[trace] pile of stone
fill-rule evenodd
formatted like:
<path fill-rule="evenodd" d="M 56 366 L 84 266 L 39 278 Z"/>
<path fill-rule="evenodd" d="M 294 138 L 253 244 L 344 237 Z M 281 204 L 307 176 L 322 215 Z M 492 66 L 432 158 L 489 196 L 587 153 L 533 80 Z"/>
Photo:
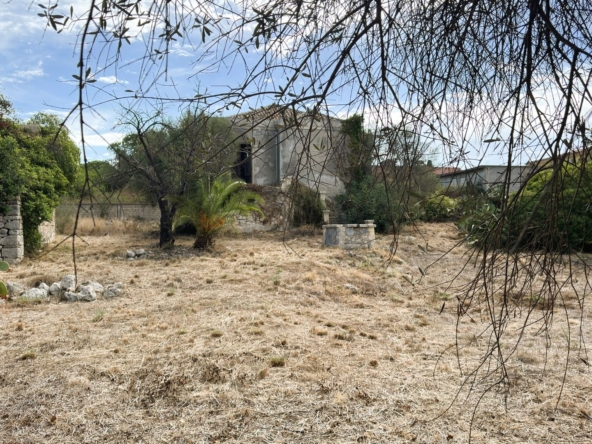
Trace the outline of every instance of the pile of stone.
<path fill-rule="evenodd" d="M 94 301 L 99 297 L 106 299 L 111 299 L 123 295 L 124 285 L 120 282 L 104 286 L 97 282 L 90 281 L 86 281 L 76 286 L 76 280 L 74 275 L 67 275 L 59 282 L 54 283 L 50 286 L 42 282 L 33 288 L 27 289 L 20 284 L 9 282 L 6 285 L 8 290 L 9 298 L 14 299 L 18 298 L 26 300 L 46 300 L 51 296 L 59 297 L 59 300 L 70 302 L 90 302 Z"/>
<path fill-rule="evenodd" d="M 142 257 L 146 255 L 147 254 L 145 250 L 143 249 L 139 249 L 137 250 L 127 250 L 126 253 L 126 258 L 129 260 L 134 260 Z"/>

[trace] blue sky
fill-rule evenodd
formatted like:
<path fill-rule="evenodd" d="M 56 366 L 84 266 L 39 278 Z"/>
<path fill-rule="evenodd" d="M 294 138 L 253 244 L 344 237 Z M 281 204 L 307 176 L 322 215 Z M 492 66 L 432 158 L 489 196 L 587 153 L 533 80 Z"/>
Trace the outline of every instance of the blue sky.
<path fill-rule="evenodd" d="M 37 15 L 40 10 L 36 3 L 31 3 L 27 0 L 13 0 L 0 6 L 0 92 L 12 101 L 18 117 L 25 120 L 38 111 L 53 113 L 64 118 L 77 101 L 78 92 L 72 75 L 77 73 L 76 32 L 57 34 L 51 29 L 46 29 L 45 20 Z M 173 45 L 169 61 L 168 78 L 159 78 L 158 93 L 162 95 L 192 97 L 198 89 L 220 90 L 227 85 L 238 84 L 239 79 L 230 68 L 226 72 L 204 73 L 195 78 L 195 50 L 189 42 Z M 144 44 L 136 41 L 122 50 L 123 57 L 117 70 L 108 69 L 95 75 L 96 82 L 87 92 L 87 98 L 93 105 L 108 100 L 114 95 L 132 97 L 124 91 L 138 88 L 138 64 L 130 62 L 143 54 Z M 107 145 L 120 139 L 125 130 L 117 124 L 122 111 L 122 106 L 136 105 L 131 99 L 97 106 L 91 112 L 85 113 L 85 120 L 94 131 L 85 130 L 86 143 L 88 160 L 109 158 L 110 154 Z M 77 121 L 73 119 L 67 123 L 73 138 L 78 144 L 80 140 L 80 129 Z M 75 13 L 85 11 L 88 6 L 88 0 L 71 0 L 66 6 L 73 4 Z M 170 105 L 166 110 L 173 116 L 180 110 Z"/>

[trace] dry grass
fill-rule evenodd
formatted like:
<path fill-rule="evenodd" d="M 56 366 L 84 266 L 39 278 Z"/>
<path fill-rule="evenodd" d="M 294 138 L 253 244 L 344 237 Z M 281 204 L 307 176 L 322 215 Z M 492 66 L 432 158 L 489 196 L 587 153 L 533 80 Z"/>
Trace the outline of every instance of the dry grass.
<path fill-rule="evenodd" d="M 294 236 L 286 249 L 278 236 L 221 238 L 214 253 L 196 254 L 190 247 L 192 238 L 178 238 L 175 249 L 161 252 L 145 233 L 84 238 L 90 244 L 78 243 L 78 266 L 81 279 L 127 283 L 124 298 L 90 303 L 5 303 L 0 306 L 0 442 L 15 443 L 146 442 L 196 443 L 207 442 L 252 443 L 383 443 L 412 442 L 435 443 L 466 442 L 473 410 L 484 387 L 478 382 L 470 394 L 466 389 L 446 413 L 464 378 L 485 352 L 489 338 L 480 334 L 487 322 L 477 309 L 456 323 L 455 288 L 471 280 L 471 268 L 457 276 L 464 262 L 462 247 L 455 250 L 432 267 L 427 267 L 457 240 L 453 226 L 425 225 L 420 228 L 429 241 L 429 251 L 420 250 L 416 232 L 403 233 L 395 262 L 386 263 L 390 238 L 380 238 L 374 251 L 347 252 L 321 248 L 320 237 Z M 473 440 L 479 443 L 520 443 L 591 442 L 592 369 L 577 358 L 577 341 L 568 338 L 557 318 L 548 339 L 529 329 L 522 347 L 508 359 L 511 385 L 490 391 L 483 399 L 473 420 Z M 39 260 L 23 262 L 2 276 L 6 280 L 23 283 L 71 273 L 70 253 L 65 245 Z M 574 309 L 567 306 L 572 334 L 582 326 L 585 340 L 591 344 L 589 309 L 580 322 Z M 124 260 L 125 250 L 148 249 L 155 254 L 139 261 Z M 564 372 L 566 350 L 572 352 L 562 399 L 555 411 Z M 518 330 L 510 328 L 508 341 L 518 336 Z M 358 294 L 343 287 L 346 283 L 356 286 Z M 458 334 L 459 356 L 453 346 Z"/>
<path fill-rule="evenodd" d="M 132 219 L 117 219 L 109 220 L 97 217 L 93 218 L 87 217 L 80 217 L 78 221 L 77 232 L 78 236 L 104 236 L 108 235 L 115 236 L 131 233 L 145 232 L 157 229 L 154 223 Z M 67 235 L 72 233 L 74 225 L 75 219 L 73 215 L 67 215 L 56 221 L 56 229 L 61 234 Z"/>

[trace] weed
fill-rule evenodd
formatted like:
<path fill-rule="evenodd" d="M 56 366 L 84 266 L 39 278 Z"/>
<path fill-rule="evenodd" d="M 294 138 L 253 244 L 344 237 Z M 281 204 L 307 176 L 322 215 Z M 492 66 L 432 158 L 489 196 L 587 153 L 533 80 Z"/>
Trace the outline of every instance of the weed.
<path fill-rule="evenodd" d="M 285 365 L 285 360 L 284 356 L 272 356 L 270 359 L 270 366 L 273 367 L 284 367 Z"/>
<path fill-rule="evenodd" d="M 350 340 L 352 339 L 350 335 L 344 332 L 339 332 L 335 334 L 334 333 L 334 338 L 340 340 Z"/>
<path fill-rule="evenodd" d="M 28 350 L 19 357 L 19 360 L 26 360 L 35 359 L 37 356 L 35 351 L 33 350 Z"/>
<path fill-rule="evenodd" d="M 92 320 L 92 322 L 99 322 L 103 320 L 105 312 L 103 311 L 105 310 L 100 310 L 96 312 Z"/>

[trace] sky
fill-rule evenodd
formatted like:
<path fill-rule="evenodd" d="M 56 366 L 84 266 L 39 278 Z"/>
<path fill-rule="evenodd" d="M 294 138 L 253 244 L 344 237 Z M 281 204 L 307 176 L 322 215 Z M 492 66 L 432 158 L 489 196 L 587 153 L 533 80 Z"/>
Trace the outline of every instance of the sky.
<path fill-rule="evenodd" d="M 0 9 L 0 92 L 12 102 L 19 119 L 26 120 L 38 112 L 52 113 L 64 118 L 77 102 L 78 96 L 77 84 L 72 75 L 77 74 L 78 57 L 75 52 L 77 32 L 65 32 L 58 34 L 52 29 L 47 29 L 45 19 L 37 15 L 41 10 L 37 4 L 28 0 L 1 0 Z M 179 95 L 192 97 L 198 91 L 207 87 L 212 90 L 220 89 L 224 85 L 238 84 L 239 79 L 230 68 L 226 72 L 201 73 L 198 79 L 195 75 L 195 50 L 189 42 L 174 44 L 171 52 L 167 79 L 160 78 L 158 92 L 167 95 Z M 108 144 L 119 141 L 125 133 L 125 129 L 117 123 L 126 116 L 123 107 L 136 104 L 131 99 L 94 106 L 93 112 L 85 112 L 85 121 L 90 129 L 84 130 L 88 160 L 108 159 L 111 155 L 107 148 Z M 109 100 L 113 94 L 130 97 L 134 94 L 124 92 L 138 88 L 138 64 L 129 63 L 143 54 L 144 46 L 142 42 L 132 41 L 132 45 L 124 49 L 118 70 L 108 69 L 94 76 L 95 82 L 87 92 L 87 99 L 94 104 Z M 74 140 L 80 145 L 80 124 L 72 117 L 67 125 Z M 62 4 L 73 5 L 74 11 L 85 11 L 88 6 L 88 0 L 71 0 Z M 173 106 L 166 110 L 172 115 L 177 114 L 179 110 Z"/>
<path fill-rule="evenodd" d="M 18 118 L 25 120 L 37 112 L 49 112 L 65 118 L 78 99 L 77 85 L 72 76 L 78 72 L 76 51 L 78 29 L 59 34 L 47 28 L 45 19 L 37 15 L 41 10 L 37 3 L 48 4 L 46 0 L 0 0 L 0 83 L 0 93 L 12 101 Z M 85 131 L 86 153 L 88 160 L 107 159 L 112 156 L 106 146 L 121 139 L 127 130 L 119 123 L 127 117 L 126 107 L 137 109 L 138 104 L 133 98 L 134 92 L 154 80 L 151 76 L 158 69 L 148 70 L 143 83 L 139 82 L 141 64 L 137 61 L 144 53 L 145 43 L 140 36 L 124 47 L 116 69 L 107 66 L 91 76 L 97 81 L 91 86 L 85 89 L 87 101 L 93 104 L 92 112 L 85 112 L 85 121 L 89 128 Z M 245 70 L 239 67 L 243 60 L 236 64 L 230 59 L 221 64 L 219 69 L 214 72 L 206 70 L 207 62 L 216 61 L 216 51 L 203 59 L 198 59 L 201 53 L 198 34 L 197 43 L 187 40 L 173 43 L 170 53 L 167 78 L 159 77 L 150 92 L 163 96 L 174 96 L 192 97 L 198 92 L 222 93 L 244 81 Z M 483 161 L 490 164 L 503 164 L 506 160 L 502 150 L 496 151 L 496 144 L 491 144 Z M 86 11 L 88 0 L 59 0 L 66 10 L 72 4 L 75 16 Z M 80 145 L 80 124 L 74 118 L 67 122 L 72 138 Z M 240 54 L 246 64 L 259 58 L 259 54 Z M 172 118 L 180 112 L 179 106 L 171 105 L 165 110 Z M 103 59 L 90 61 L 93 68 L 106 65 Z M 113 96 L 128 97 L 116 102 L 110 100 Z M 475 140 L 470 141 L 473 146 L 482 145 L 475 135 Z M 482 154 L 476 152 L 471 155 L 477 162 Z M 272 102 L 251 102 L 253 107 Z M 263 81 L 278 82 L 285 79 L 270 78 Z M 436 163 L 446 156 L 436 156 Z M 369 114 L 366 121 L 372 121 L 373 116 Z M 305 86 L 301 79 L 296 86 Z M 227 115 L 235 111 L 230 110 L 223 112 Z M 552 99 L 544 98 L 548 103 L 552 103 Z M 266 87 L 264 83 L 259 83 L 260 88 Z"/>

